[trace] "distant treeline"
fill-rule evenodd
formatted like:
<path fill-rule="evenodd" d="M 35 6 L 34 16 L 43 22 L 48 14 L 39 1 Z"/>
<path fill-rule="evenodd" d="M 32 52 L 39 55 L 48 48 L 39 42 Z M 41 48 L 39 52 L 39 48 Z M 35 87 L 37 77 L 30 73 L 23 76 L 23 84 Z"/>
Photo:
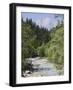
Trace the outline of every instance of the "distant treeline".
<path fill-rule="evenodd" d="M 64 42 L 64 27 L 63 23 L 59 24 L 55 27 L 53 27 L 50 31 L 47 29 L 43 27 L 39 27 L 39 25 L 35 25 L 37 24 L 31 20 L 33 19 L 29 19 L 27 18 L 25 22 L 22 18 L 21 22 L 22 24 L 21 29 L 21 33 L 22 43 L 21 41 L 22 45 L 22 52 L 21 50 L 22 54 L 22 71 L 27 70 L 25 69 L 29 69 L 29 67 L 27 63 L 26 58 L 35 57 L 37 56 L 42 57 L 47 57 L 49 61 L 56 64 L 57 65 L 57 69 L 59 64 L 61 69 L 63 67 L 64 59 L 64 44 L 63 46 Z"/>

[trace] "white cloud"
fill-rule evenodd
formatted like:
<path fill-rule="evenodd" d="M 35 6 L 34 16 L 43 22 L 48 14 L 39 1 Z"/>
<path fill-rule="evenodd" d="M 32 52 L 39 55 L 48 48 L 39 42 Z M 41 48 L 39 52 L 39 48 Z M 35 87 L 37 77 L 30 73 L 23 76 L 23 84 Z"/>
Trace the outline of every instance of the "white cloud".
<path fill-rule="evenodd" d="M 42 18 L 36 21 L 36 24 L 40 26 L 41 27 L 49 28 L 48 27 L 48 26 L 50 23 L 50 18 L 46 17 L 44 18 L 42 20 Z"/>
<path fill-rule="evenodd" d="M 39 19 L 36 22 L 37 25 L 39 25 L 40 27 L 45 27 L 45 28 L 48 28 L 49 31 L 52 27 L 55 27 L 57 25 L 57 21 L 56 20 L 55 21 L 53 17 L 51 18 L 51 17 L 44 17 L 44 18 Z M 52 18 L 53 18 L 53 19 Z"/>

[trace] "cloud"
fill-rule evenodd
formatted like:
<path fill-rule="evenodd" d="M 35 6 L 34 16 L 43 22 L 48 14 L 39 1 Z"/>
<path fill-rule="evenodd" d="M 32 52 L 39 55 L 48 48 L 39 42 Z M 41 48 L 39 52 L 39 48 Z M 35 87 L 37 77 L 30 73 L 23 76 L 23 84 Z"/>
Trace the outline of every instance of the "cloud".
<path fill-rule="evenodd" d="M 36 24 L 40 26 L 41 27 L 47 28 L 49 30 L 53 27 L 54 27 L 57 25 L 57 21 L 52 17 L 46 17 L 36 20 Z"/>
<path fill-rule="evenodd" d="M 50 22 L 50 18 L 46 17 L 44 18 L 38 19 L 36 22 L 36 24 L 40 26 L 41 27 L 49 28 L 48 27 L 48 26 Z"/>

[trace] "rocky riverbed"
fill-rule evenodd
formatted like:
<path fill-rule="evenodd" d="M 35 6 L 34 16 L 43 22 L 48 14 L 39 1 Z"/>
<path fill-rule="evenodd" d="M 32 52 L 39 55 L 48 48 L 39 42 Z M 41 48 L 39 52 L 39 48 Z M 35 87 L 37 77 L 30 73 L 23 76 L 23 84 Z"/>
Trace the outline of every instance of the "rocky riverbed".
<path fill-rule="evenodd" d="M 54 64 L 50 63 L 46 58 L 35 57 L 37 58 L 30 58 L 26 59 L 30 62 L 31 62 L 33 70 L 33 71 L 26 70 L 23 74 L 23 77 L 32 77 L 45 76 L 51 76 L 62 75 L 63 74 L 63 70 L 58 70 L 56 69 Z"/>

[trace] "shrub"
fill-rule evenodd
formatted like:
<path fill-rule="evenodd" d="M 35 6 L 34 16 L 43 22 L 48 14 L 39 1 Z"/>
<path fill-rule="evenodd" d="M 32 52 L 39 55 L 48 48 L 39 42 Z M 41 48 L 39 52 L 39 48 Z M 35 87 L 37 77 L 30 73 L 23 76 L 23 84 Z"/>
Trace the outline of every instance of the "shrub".
<path fill-rule="evenodd" d="M 45 55 L 45 47 L 43 43 L 41 46 L 37 48 L 37 52 L 40 57 L 44 57 Z"/>

